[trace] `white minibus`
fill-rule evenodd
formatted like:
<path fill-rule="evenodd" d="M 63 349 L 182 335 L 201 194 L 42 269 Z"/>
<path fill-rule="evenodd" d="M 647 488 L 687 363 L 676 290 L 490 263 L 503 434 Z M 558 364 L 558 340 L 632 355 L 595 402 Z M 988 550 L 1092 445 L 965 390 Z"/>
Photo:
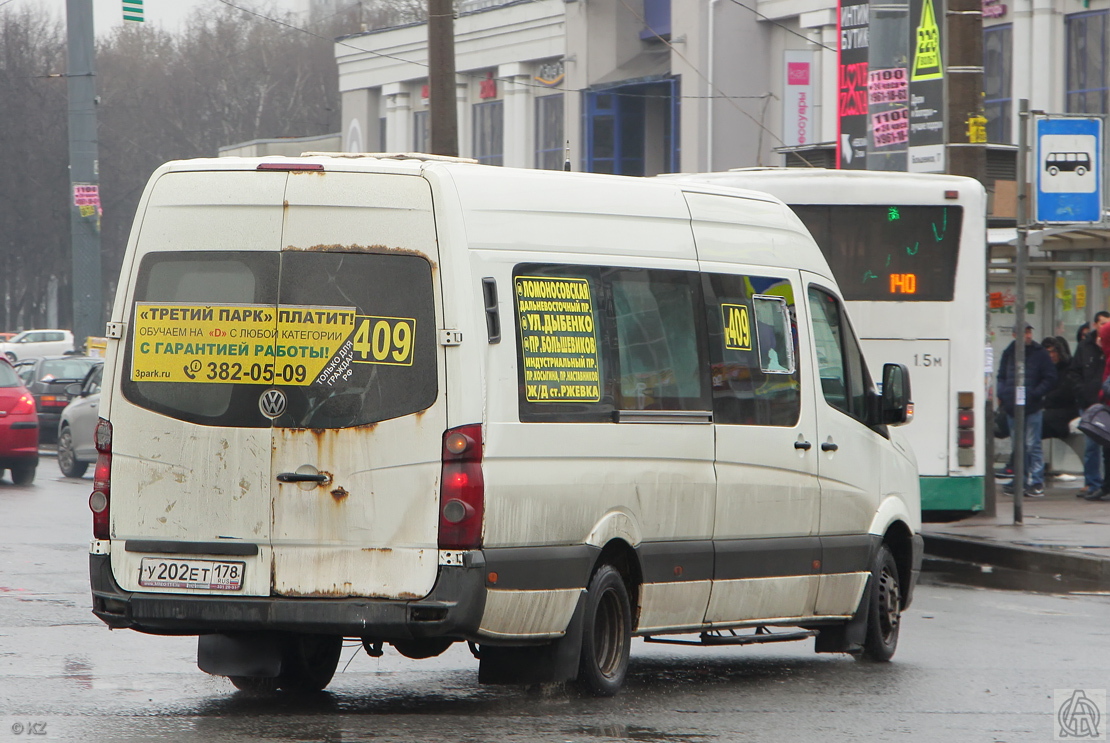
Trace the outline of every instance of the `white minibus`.
<path fill-rule="evenodd" d="M 466 641 L 478 657 L 480 682 L 525 684 L 574 681 L 590 695 L 616 694 L 628 668 L 631 638 L 735 645 L 815 637 L 815 649 L 883 661 L 892 656 L 921 563 L 919 484 L 913 455 L 896 427 L 913 416 L 906 367 L 886 364 L 877 393 L 829 265 L 800 221 L 782 202 L 766 194 L 648 179 L 501 168 L 432 157 L 300 157 L 169 162 L 154 173 L 142 198 L 126 252 L 110 322 L 98 428 L 91 553 L 92 610 L 107 626 L 154 634 L 199 636 L 198 666 L 244 689 L 314 691 L 331 682 L 344 638 L 359 640 L 373 656 L 387 645 L 410 658 L 427 658 Z"/>

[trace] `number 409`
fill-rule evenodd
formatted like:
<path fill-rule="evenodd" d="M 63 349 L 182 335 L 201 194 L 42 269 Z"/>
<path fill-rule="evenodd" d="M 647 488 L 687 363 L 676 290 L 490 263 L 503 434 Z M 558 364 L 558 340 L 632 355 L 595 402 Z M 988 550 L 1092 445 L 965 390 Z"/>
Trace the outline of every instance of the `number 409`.
<path fill-rule="evenodd" d="M 393 318 L 358 316 L 358 322 L 353 341 L 356 362 L 401 365 L 410 365 L 412 361 L 413 343 L 415 332 L 415 320 L 406 318 Z"/>

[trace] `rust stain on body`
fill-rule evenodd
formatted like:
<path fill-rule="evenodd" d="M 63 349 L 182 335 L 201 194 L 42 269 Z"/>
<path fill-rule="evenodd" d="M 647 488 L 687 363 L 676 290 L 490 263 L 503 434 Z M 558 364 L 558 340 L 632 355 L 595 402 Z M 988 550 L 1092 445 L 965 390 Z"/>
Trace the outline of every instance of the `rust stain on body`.
<path fill-rule="evenodd" d="M 343 500 L 347 498 L 350 494 L 341 486 L 340 486 L 330 491 L 331 496 L 338 502 Z"/>

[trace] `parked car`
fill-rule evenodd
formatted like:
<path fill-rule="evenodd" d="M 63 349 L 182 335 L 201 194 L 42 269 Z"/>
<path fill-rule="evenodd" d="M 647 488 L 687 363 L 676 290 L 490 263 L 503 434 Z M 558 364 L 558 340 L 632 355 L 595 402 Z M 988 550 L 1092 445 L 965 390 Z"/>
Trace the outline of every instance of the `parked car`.
<path fill-rule="evenodd" d="M 94 435 L 98 419 L 99 396 L 103 373 L 103 363 L 96 363 L 82 382 L 69 385 L 66 391 L 72 400 L 62 412 L 58 429 L 57 462 L 62 473 L 68 477 L 81 477 L 97 458 Z"/>
<path fill-rule="evenodd" d="M 0 356 L 0 476 L 6 468 L 10 470 L 13 482 L 18 485 L 28 485 L 33 482 L 38 462 L 38 423 L 36 407 L 32 394 L 28 391 L 10 363 Z"/>
<path fill-rule="evenodd" d="M 62 356 L 48 356 L 18 363 L 15 367 L 27 388 L 34 397 L 38 413 L 40 443 L 55 443 L 61 413 L 69 403 L 70 397 L 66 389 L 70 384 L 82 382 L 94 365 L 103 364 L 102 360 L 81 356 L 66 355 Z"/>
<path fill-rule="evenodd" d="M 0 351 L 12 362 L 38 357 L 62 354 L 73 351 L 74 345 L 74 339 L 71 331 L 62 329 L 38 329 L 23 331 L 7 342 L 0 343 Z"/>

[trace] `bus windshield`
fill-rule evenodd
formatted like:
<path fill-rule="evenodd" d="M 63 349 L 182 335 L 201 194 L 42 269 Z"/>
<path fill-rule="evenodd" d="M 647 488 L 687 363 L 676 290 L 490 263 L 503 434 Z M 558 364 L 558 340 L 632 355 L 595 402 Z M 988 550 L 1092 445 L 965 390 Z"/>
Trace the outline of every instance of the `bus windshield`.
<path fill-rule="evenodd" d="M 953 301 L 963 213 L 961 207 L 942 205 L 840 205 L 790 205 L 792 209 L 804 223 L 825 255 L 846 299 L 861 301 Z"/>

